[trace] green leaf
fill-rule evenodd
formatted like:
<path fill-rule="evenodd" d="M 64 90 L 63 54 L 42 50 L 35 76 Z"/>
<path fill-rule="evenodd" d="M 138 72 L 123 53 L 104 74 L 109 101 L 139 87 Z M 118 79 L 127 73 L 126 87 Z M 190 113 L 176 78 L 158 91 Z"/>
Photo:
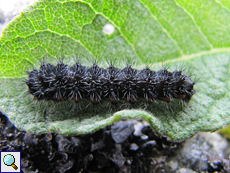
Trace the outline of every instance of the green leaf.
<path fill-rule="evenodd" d="M 161 135 L 166 135 L 175 140 L 179 141 L 189 137 L 199 131 L 214 131 L 230 123 L 229 111 L 230 107 L 229 90 L 230 52 L 230 24 L 230 2 L 222 0 L 215 1 L 205 0 L 190 0 L 186 1 L 180 0 L 160 0 L 150 1 L 146 0 L 136 1 L 105 1 L 101 0 L 89 1 L 63 0 L 43 0 L 30 7 L 8 25 L 0 39 L 0 108 L 18 128 L 33 132 L 40 133 L 51 131 L 67 135 L 72 135 L 92 132 L 123 118 L 143 118 L 148 121 L 156 132 Z M 162 68 L 162 63 L 170 64 L 171 71 L 181 65 L 195 78 L 199 79 L 195 86 L 196 93 L 187 105 L 174 99 L 169 105 L 159 101 L 152 104 L 148 110 L 140 109 L 123 110 L 109 113 L 105 110 L 98 113 L 94 111 L 82 112 L 78 105 L 70 101 L 58 103 L 33 100 L 32 96 L 27 93 L 27 87 L 25 83 L 27 76 L 26 71 L 38 67 L 43 59 L 54 64 L 62 57 L 67 64 L 73 64 L 76 60 L 75 56 L 80 56 L 81 63 L 90 67 L 97 57 L 100 67 L 108 67 L 107 61 L 113 61 L 117 67 L 122 68 L 127 62 L 131 62 L 135 68 L 141 69 L 149 64 L 153 64 L 152 69 L 157 70 Z M 106 24 L 112 24 L 115 28 L 114 32 L 109 35 L 102 30 Z"/>

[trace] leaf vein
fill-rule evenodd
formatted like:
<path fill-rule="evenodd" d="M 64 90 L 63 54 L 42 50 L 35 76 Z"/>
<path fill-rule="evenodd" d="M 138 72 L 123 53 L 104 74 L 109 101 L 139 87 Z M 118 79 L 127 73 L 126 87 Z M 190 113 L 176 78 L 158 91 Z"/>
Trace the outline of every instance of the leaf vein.
<path fill-rule="evenodd" d="M 212 50 L 214 48 L 210 41 L 208 40 L 207 35 L 206 37 L 202 30 L 200 26 L 199 26 L 195 20 L 194 16 L 184 7 L 177 2 L 177 0 L 174 0 L 176 5 L 184 10 L 184 12 L 188 14 L 188 15 L 192 20 L 194 24 L 197 28 L 199 32 L 206 41 L 207 43 L 210 47 Z"/>
<path fill-rule="evenodd" d="M 111 20 L 111 19 L 101 12 L 96 11 L 92 5 L 90 5 L 92 4 L 84 1 L 80 1 L 83 2 L 89 5 L 90 7 L 96 14 L 100 14 L 101 15 L 110 22 L 113 26 L 117 28 L 117 29 L 120 33 L 121 35 L 125 40 L 131 47 L 133 51 L 136 56 L 140 61 L 141 63 L 142 61 L 140 57 L 137 53 L 133 44 L 131 43 L 130 42 L 125 36 L 122 31 L 120 27 L 119 26 L 115 24 L 115 22 Z"/>
<path fill-rule="evenodd" d="M 160 26 L 161 27 L 163 32 L 165 32 L 167 36 L 168 36 L 171 41 L 173 41 L 174 45 L 175 44 L 179 51 L 182 56 L 184 55 L 184 54 L 181 48 L 178 44 L 177 42 L 168 31 L 161 23 L 157 18 L 151 11 L 143 2 L 142 4 L 142 1 L 139 2 L 147 9 L 150 14 L 153 19 L 154 17 L 155 22 L 156 20 L 157 22 Z"/>
<path fill-rule="evenodd" d="M 214 0 L 216 1 L 216 3 L 220 4 L 221 7 L 226 9 L 226 10 L 230 12 L 230 9 L 218 0 Z"/>

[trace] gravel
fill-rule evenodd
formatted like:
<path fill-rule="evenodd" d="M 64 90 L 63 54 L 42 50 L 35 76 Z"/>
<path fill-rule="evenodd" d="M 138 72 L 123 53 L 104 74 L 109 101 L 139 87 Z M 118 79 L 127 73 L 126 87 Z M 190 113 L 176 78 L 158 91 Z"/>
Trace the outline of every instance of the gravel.
<path fill-rule="evenodd" d="M 199 133 L 193 137 L 183 142 L 173 142 L 168 138 L 163 136 L 159 136 L 155 134 L 148 123 L 142 120 L 125 120 L 117 122 L 109 126 L 103 128 L 93 133 L 85 135 L 67 136 L 59 135 L 54 133 L 34 134 L 18 130 L 8 119 L 4 114 L 0 113 L 0 151 L 21 151 L 22 164 L 21 165 L 23 172 L 100 172 L 111 172 L 130 173 L 135 172 L 139 173 L 160 172 L 195 172 L 230 172 L 230 162 L 228 158 L 229 152 L 229 148 L 228 141 L 217 133 Z"/>

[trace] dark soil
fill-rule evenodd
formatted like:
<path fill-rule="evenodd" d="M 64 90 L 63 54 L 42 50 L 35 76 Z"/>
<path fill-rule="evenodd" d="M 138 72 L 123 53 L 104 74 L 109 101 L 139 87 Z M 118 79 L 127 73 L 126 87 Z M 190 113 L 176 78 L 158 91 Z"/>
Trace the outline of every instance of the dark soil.
<path fill-rule="evenodd" d="M 0 113 L 0 151 L 21 151 L 22 163 L 21 161 L 22 172 L 64 172 L 68 173 L 73 172 L 88 172 L 93 173 L 97 172 L 106 173 L 140 173 L 161 172 L 165 172 L 164 168 L 167 163 L 168 158 L 176 154 L 176 150 L 184 145 L 182 144 L 184 143 L 172 142 L 167 137 L 160 137 L 155 134 L 147 123 L 141 120 L 129 120 L 117 122 L 110 126 L 105 127 L 94 133 L 86 135 L 79 135 L 71 137 L 50 133 L 40 134 L 38 135 L 19 130 L 10 122 L 6 116 Z M 210 164 L 209 172 L 213 172 L 222 168 L 223 166 L 220 161 Z"/>

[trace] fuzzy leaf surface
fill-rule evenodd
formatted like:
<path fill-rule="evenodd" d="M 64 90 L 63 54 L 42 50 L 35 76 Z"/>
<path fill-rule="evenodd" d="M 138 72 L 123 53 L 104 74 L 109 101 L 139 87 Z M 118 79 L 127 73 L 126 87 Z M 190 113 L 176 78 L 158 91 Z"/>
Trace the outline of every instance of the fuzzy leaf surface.
<path fill-rule="evenodd" d="M 0 42 L 0 108 L 18 128 L 32 132 L 41 133 L 52 131 L 60 134 L 71 135 L 90 133 L 123 118 L 143 118 L 149 122 L 157 134 L 169 136 L 172 140 L 179 141 L 187 138 L 199 131 L 215 131 L 230 123 L 229 111 L 230 107 L 229 90 L 230 52 L 230 2 L 223 0 L 214 1 L 206 0 L 202 1 L 196 0 L 158 0 L 120 1 L 86 0 L 82 1 L 68 0 L 42 0 L 27 9 L 11 22 L 3 32 Z M 27 76 L 26 71 L 38 68 L 43 60 L 55 64 L 61 59 L 69 65 L 76 63 L 76 56 L 78 56 L 83 65 L 90 66 L 97 58 L 99 67 L 107 68 L 109 60 L 113 62 L 116 67 L 123 68 L 128 63 L 132 63 L 134 68 L 141 69 L 152 63 L 151 69 L 158 70 L 162 67 L 162 63 L 170 64 L 170 69 L 174 70 L 182 65 L 187 73 L 198 79 L 195 86 L 196 93 L 188 104 L 174 100 L 169 105 L 161 102 L 153 103 L 148 110 L 138 109 L 115 111 L 110 113 L 102 111 L 98 113 L 91 111 L 85 112 L 79 111 L 79 107 L 71 101 L 66 101 L 62 103 L 34 101 L 32 96 L 27 93 L 27 87 L 25 83 Z M 115 29 L 111 35 L 106 34 L 103 29 L 106 24 L 112 24 Z"/>

